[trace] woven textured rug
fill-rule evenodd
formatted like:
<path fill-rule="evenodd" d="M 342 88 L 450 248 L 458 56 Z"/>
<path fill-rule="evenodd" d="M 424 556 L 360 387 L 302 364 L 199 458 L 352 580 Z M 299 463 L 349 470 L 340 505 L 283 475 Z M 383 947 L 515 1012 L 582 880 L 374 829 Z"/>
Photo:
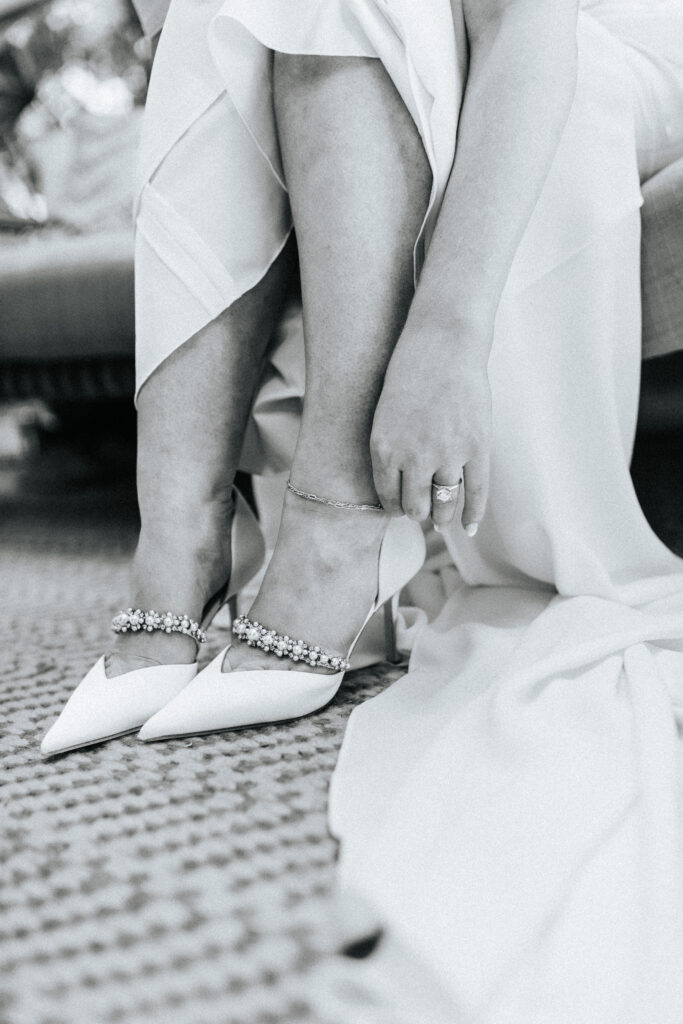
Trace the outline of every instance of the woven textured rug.
<path fill-rule="evenodd" d="M 376 693 L 398 673 L 382 667 L 350 675 L 337 699 L 323 712 L 295 723 L 147 746 L 130 737 L 44 763 L 37 752 L 40 738 L 85 670 L 100 655 L 110 614 L 126 599 L 126 568 L 135 539 L 136 522 L 131 486 L 107 489 L 94 482 L 69 489 L 68 473 L 79 476 L 78 460 L 72 465 L 62 460 L 54 477 L 43 474 L 40 491 L 17 498 L 13 481 L 0 475 L 0 629 L 3 829 L 0 838 L 0 1024 L 353 1024 L 390 1019 L 360 1006 L 352 1013 L 336 1009 L 331 988 L 317 994 L 320 955 L 327 943 L 328 899 L 336 850 L 326 830 L 326 792 L 348 715 L 355 704 Z M 682 510 L 683 448 L 668 444 L 638 452 L 636 466 L 646 509 L 670 546 L 683 550 Z M 214 634 L 209 657 L 226 637 Z"/>
<path fill-rule="evenodd" d="M 326 830 L 326 791 L 350 709 L 385 685 L 392 673 L 382 667 L 350 676 L 337 700 L 322 713 L 296 723 L 145 746 L 131 737 L 43 762 L 38 751 L 40 739 L 80 677 L 101 652 L 109 616 L 126 596 L 126 568 L 135 539 L 135 520 L 128 496 L 94 491 L 86 500 L 62 494 L 47 503 L 18 503 L 3 510 L 0 532 L 0 633 L 3 794 L 0 885 L 1 1024 L 287 1024 L 322 1020 L 323 1011 L 311 1002 L 310 970 L 326 940 L 327 902 L 336 850 Z M 228 639 L 218 634 L 206 658 Z"/>

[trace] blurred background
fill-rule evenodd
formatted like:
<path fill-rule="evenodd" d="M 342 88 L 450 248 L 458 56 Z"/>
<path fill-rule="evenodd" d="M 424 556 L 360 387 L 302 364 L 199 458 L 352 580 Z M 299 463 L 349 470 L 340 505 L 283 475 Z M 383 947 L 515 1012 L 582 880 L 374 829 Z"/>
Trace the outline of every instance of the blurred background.
<path fill-rule="evenodd" d="M 65 500 L 76 516 L 101 505 L 100 487 L 107 482 L 110 493 L 106 519 L 124 519 L 134 530 L 133 472 L 134 468 L 133 351 L 134 347 L 132 193 L 136 148 L 152 55 L 130 3 L 125 0 L 56 0 L 30 3 L 0 0 L 0 501 L 6 516 L 48 503 L 47 515 L 58 517 Z"/>
<path fill-rule="evenodd" d="M 105 518 L 135 527 L 133 484 L 134 463 L 133 362 L 134 331 L 131 203 L 136 147 L 151 62 L 150 50 L 129 0 L 33 0 L 0 0 L 0 503 L 5 513 L 35 511 L 50 495 L 46 515 L 56 515 L 65 500 L 73 515 L 102 513 L 101 489 L 109 491 Z M 683 412 L 683 363 L 679 353 L 644 362 L 639 436 L 634 461 L 634 474 L 643 505 L 654 526 L 673 547 L 680 543 Z M 670 216 L 683 234 L 683 169 Z M 683 254 L 672 252 L 674 285 L 683 293 Z M 648 196 L 642 213 L 647 227 Z"/>
<path fill-rule="evenodd" d="M 0 0 L 0 511 L 25 518 L 30 508 L 43 524 L 63 512 L 126 529 L 130 543 L 135 532 L 133 370 L 134 331 L 131 202 L 136 147 L 151 62 L 150 50 L 129 0 L 33 0 Z M 655 528 L 671 546 L 680 548 L 683 516 L 680 484 L 683 465 L 683 359 L 675 353 L 644 361 L 639 433 L 633 469 L 642 505 Z M 656 178 L 648 184 L 643 212 L 644 233 L 657 257 L 658 281 L 662 254 L 676 233 L 680 244 L 671 248 L 669 294 L 661 299 L 651 287 L 645 296 L 645 352 L 650 328 L 657 330 L 658 302 L 670 308 L 673 291 L 683 295 L 683 167 L 659 186 Z M 679 298 L 677 315 L 683 343 L 683 298 Z M 658 239 L 662 223 L 669 223 L 667 238 Z"/>

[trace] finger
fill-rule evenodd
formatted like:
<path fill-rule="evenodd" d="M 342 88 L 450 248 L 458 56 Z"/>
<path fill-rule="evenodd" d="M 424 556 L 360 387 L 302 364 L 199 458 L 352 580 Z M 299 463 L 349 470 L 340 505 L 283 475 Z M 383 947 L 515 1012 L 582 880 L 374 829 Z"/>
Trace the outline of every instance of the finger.
<path fill-rule="evenodd" d="M 464 466 L 464 488 L 465 496 L 461 521 L 466 533 L 470 536 L 474 536 L 483 517 L 488 497 L 489 483 L 489 457 L 486 455 L 473 458 Z"/>
<path fill-rule="evenodd" d="M 404 513 L 410 518 L 418 522 L 428 519 L 431 511 L 431 490 L 432 474 L 421 467 L 405 467 L 402 472 L 401 504 Z"/>
<path fill-rule="evenodd" d="M 401 475 L 399 470 L 382 461 L 373 459 L 373 478 L 375 487 L 380 502 L 386 512 L 394 516 L 401 516 L 403 513 L 401 505 Z"/>
<path fill-rule="evenodd" d="M 439 530 L 451 523 L 455 518 L 462 489 L 462 469 L 451 467 L 437 472 L 434 477 L 432 492 L 432 503 L 431 516 L 435 527 Z M 456 491 L 450 490 L 450 501 L 441 501 L 438 497 L 438 488 L 440 484 L 450 488 L 460 480 L 461 484 Z"/>

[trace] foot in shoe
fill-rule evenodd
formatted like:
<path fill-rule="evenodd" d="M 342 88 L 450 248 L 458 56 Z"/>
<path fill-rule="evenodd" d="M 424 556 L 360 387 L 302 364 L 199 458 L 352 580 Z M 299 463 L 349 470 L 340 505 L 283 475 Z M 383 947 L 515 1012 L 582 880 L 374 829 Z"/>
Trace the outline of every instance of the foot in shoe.
<path fill-rule="evenodd" d="M 381 543 L 389 518 L 378 512 L 352 512 L 304 500 L 287 491 L 276 547 L 258 596 L 248 615 L 265 627 L 320 647 L 331 653 L 345 657 L 376 597 L 378 560 Z M 274 670 L 317 671 L 304 663 L 278 657 L 236 640 L 224 658 L 223 671 Z"/>
<path fill-rule="evenodd" d="M 207 601 L 225 584 L 230 572 L 231 555 L 230 546 L 232 507 L 218 507 L 190 514 L 185 521 L 173 524 L 173 530 L 156 528 L 151 537 L 142 531 L 133 566 L 132 606 L 146 610 L 173 611 L 199 621 Z M 127 632 L 116 636 L 105 659 L 106 675 L 112 678 L 130 671 L 156 665 L 194 663 L 198 647 L 193 639 L 179 633 Z"/>

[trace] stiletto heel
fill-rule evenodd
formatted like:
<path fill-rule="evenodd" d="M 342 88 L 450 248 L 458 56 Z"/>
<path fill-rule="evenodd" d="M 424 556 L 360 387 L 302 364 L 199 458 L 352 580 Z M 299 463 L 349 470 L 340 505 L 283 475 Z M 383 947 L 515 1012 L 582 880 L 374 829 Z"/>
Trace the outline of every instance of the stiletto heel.
<path fill-rule="evenodd" d="M 153 665 L 111 677 L 106 676 L 105 657 L 101 657 L 71 695 L 59 716 L 42 741 L 41 752 L 45 757 L 93 745 L 137 731 L 146 720 L 157 712 L 187 686 L 197 674 L 197 663 L 165 665 Z M 168 613 L 138 613 L 131 609 L 116 616 L 117 631 L 144 629 L 161 629 L 167 632 L 181 632 L 193 637 L 198 644 L 203 642 L 205 630 L 226 600 L 235 610 L 237 594 L 261 568 L 265 555 L 265 543 L 257 520 L 242 495 L 234 488 L 234 511 L 231 529 L 233 564 L 230 579 L 206 603 L 200 623 L 192 623 L 189 618 Z"/>
<path fill-rule="evenodd" d="M 223 672 L 222 667 L 229 645 L 186 687 L 144 725 L 139 734 L 140 740 L 147 741 L 202 734 L 247 726 L 293 719 L 314 712 L 328 703 L 339 689 L 358 639 L 372 616 L 383 604 L 387 609 L 387 652 L 396 658 L 394 619 L 400 591 L 422 567 L 425 555 L 425 543 L 420 525 L 406 518 L 390 519 L 379 553 L 376 598 L 345 659 L 299 640 L 293 640 L 242 616 L 233 625 L 233 633 L 240 639 L 269 653 L 324 669 L 320 672 L 261 670 Z"/>
<path fill-rule="evenodd" d="M 385 655 L 387 662 L 394 664 L 400 664 L 403 659 L 399 651 L 397 646 L 395 625 L 398 612 L 399 593 L 395 593 L 392 597 L 383 607 L 384 627 Z"/>

